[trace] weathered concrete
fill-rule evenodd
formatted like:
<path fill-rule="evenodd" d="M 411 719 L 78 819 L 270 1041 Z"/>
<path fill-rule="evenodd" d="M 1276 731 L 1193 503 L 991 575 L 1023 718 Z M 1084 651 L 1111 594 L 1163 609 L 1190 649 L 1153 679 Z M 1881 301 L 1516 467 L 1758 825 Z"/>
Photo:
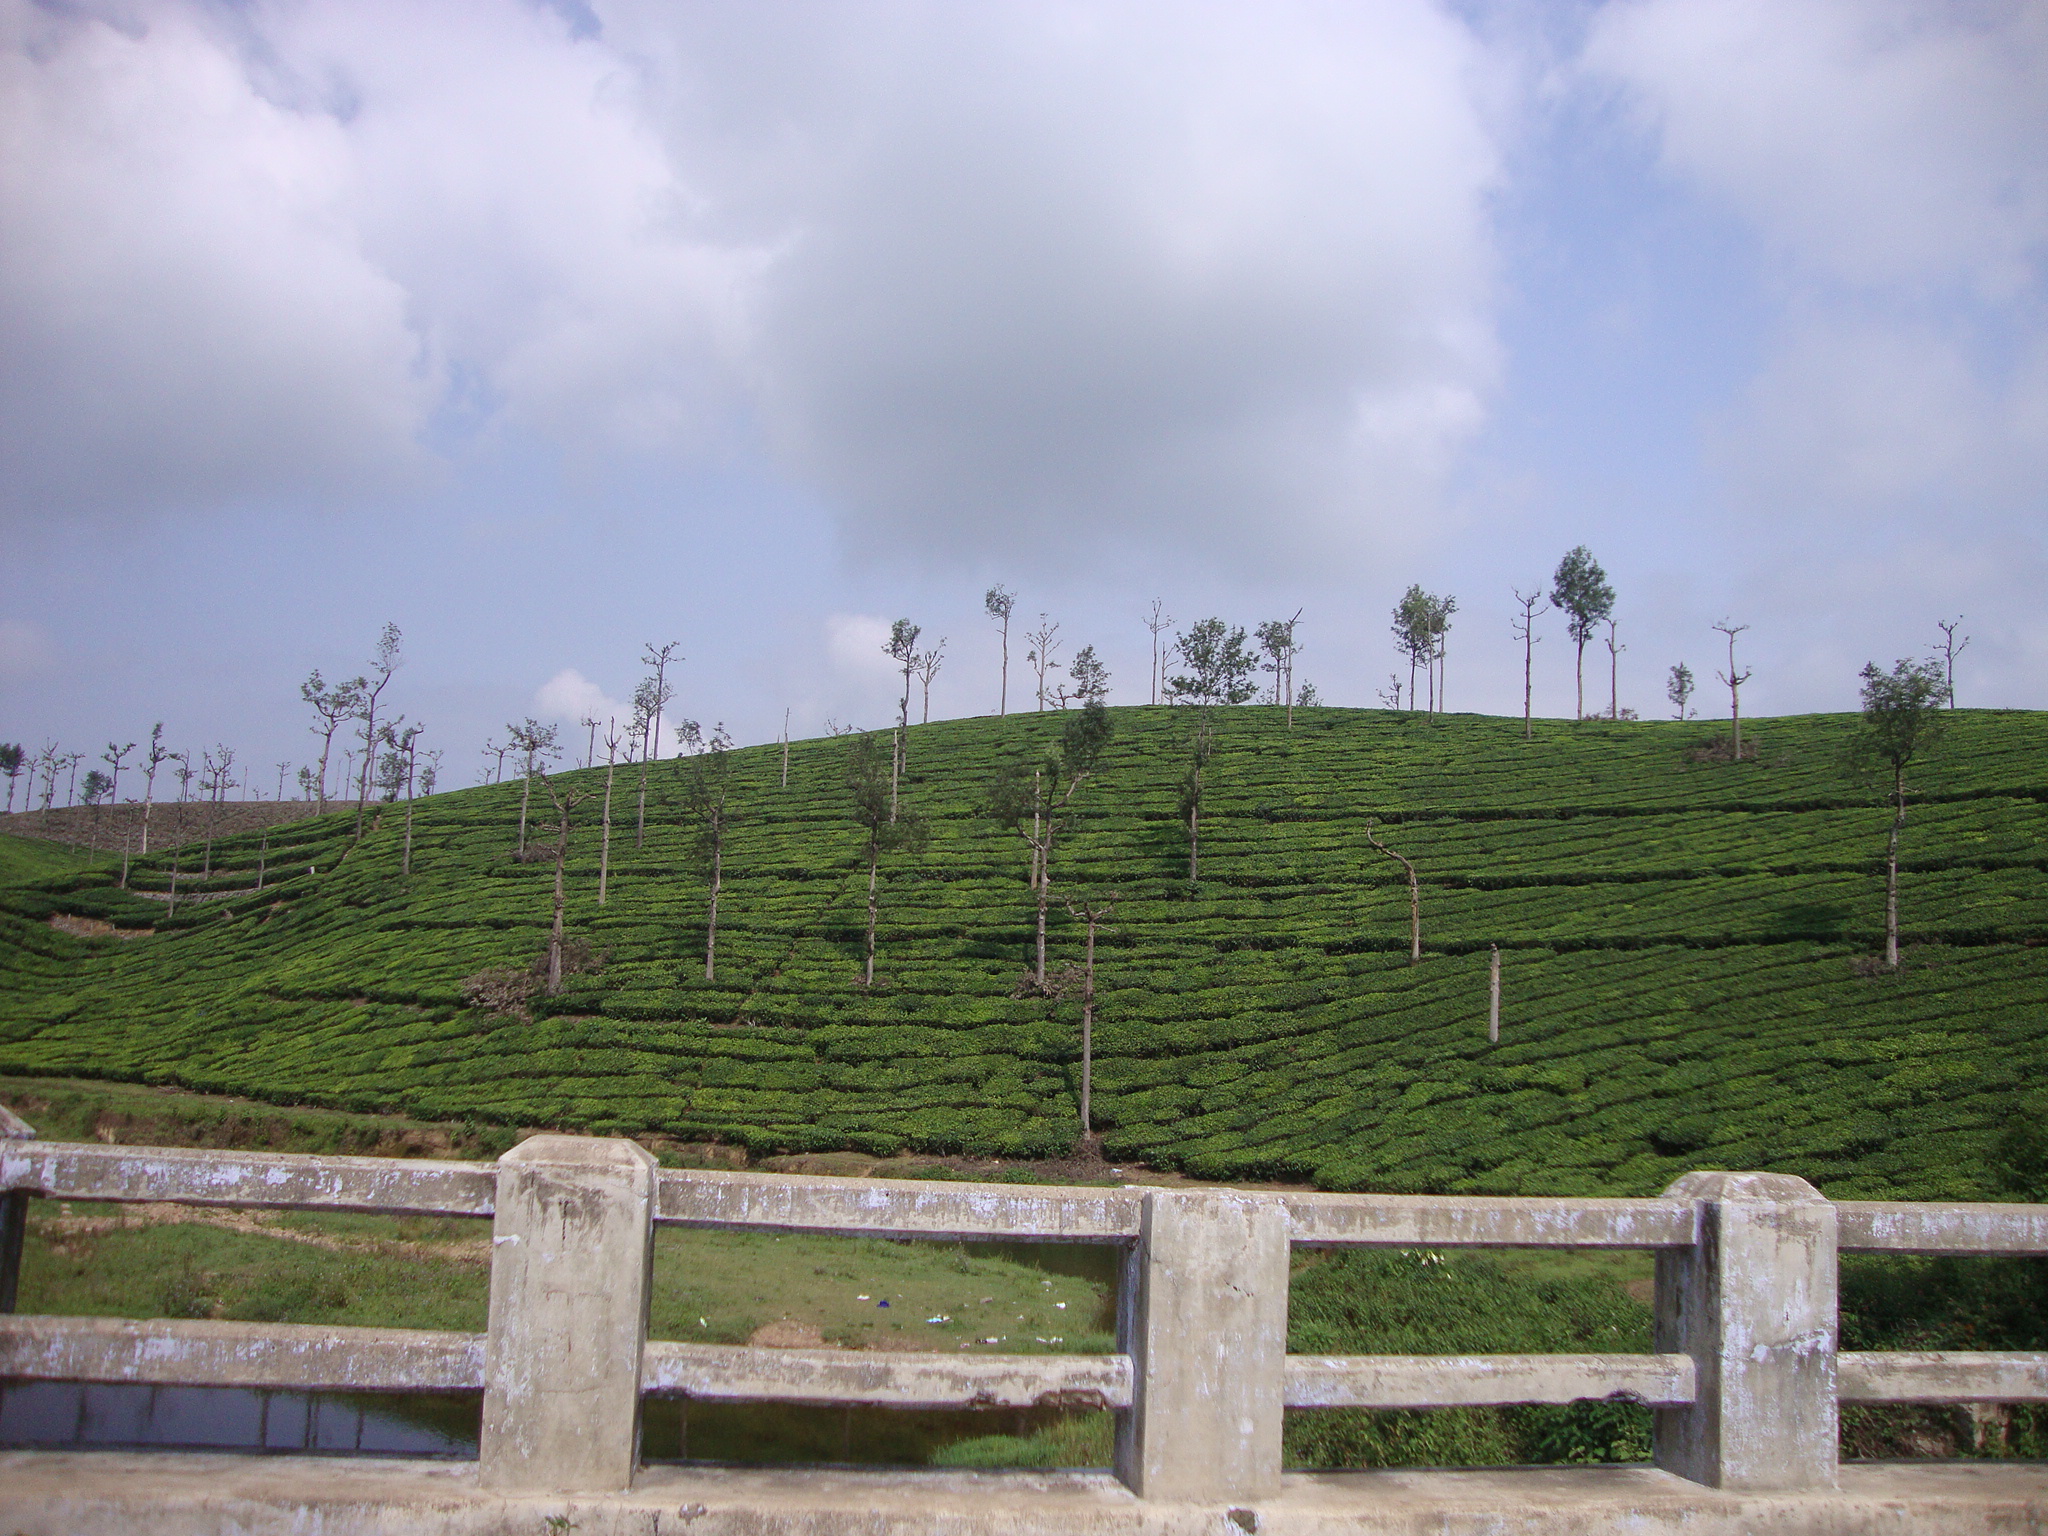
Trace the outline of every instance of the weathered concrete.
<path fill-rule="evenodd" d="M 850 1403 L 898 1407 L 955 1408 L 1055 1406 L 1124 1409 L 1132 1402 L 1132 1364 L 1126 1355 L 951 1355 L 812 1349 L 775 1349 L 648 1341 L 641 1383 L 646 1392 L 682 1394 L 696 1400 L 773 1401 L 832 1405 Z"/>
<path fill-rule="evenodd" d="M 479 1487 L 473 1464 L 359 1459 L 72 1452 L 0 1454 L 0 1530 L 30 1536 L 476 1536 L 544 1536 L 549 1529 L 573 1529 L 581 1536 L 1172 1536 L 1774 1536 L 2014 1536 L 2048 1531 L 2048 1471 L 2031 1464 L 1845 1467 L 1840 1490 L 1768 1495 L 1708 1489 L 1647 1467 L 1522 1469 L 1492 1472 L 1377 1472 L 1286 1476 L 1269 1497 L 1247 1503 L 1144 1501 L 1102 1473 L 866 1473 L 649 1467 L 629 1493 L 603 1497 L 501 1497 Z"/>
<path fill-rule="evenodd" d="M 1555 1355 L 1285 1357 L 1284 1400 L 1287 1407 L 1359 1407 L 1385 1409 L 1568 1403 L 1584 1399 L 1616 1398 L 1657 1406 L 1689 1405 L 1696 1396 L 1696 1365 L 1691 1356 L 1680 1354 Z"/>
<path fill-rule="evenodd" d="M 631 1141 L 539 1135 L 506 1152 L 498 1166 L 483 1416 L 479 1450 L 483 1486 L 503 1493 L 606 1492 L 630 1488 L 639 1455 L 640 1375 L 651 1285 L 654 1158 Z"/>
<path fill-rule="evenodd" d="M 1287 1211 L 1292 1242 L 1305 1246 L 1365 1245 L 1407 1247 L 1445 1246 L 1627 1248 L 1692 1247 L 1697 1237 L 1697 1212 L 1692 1203 L 1668 1199 L 1344 1195 L 1288 1193 L 1278 1197 Z"/>
<path fill-rule="evenodd" d="M 2048 1206 L 1986 1203 L 1928 1203 L 1845 1201 L 1836 1203 L 1840 1251 L 1882 1251 L 1928 1254 L 1977 1253 L 2015 1255 L 2048 1255 Z"/>
<path fill-rule="evenodd" d="M 20 1269 L 24 1246 L 29 1195 L 24 1191 L 0 1193 L 0 1314 L 12 1313 L 16 1303 Z M 0 1104 L 0 1140 L 30 1141 L 37 1137 L 36 1129 Z"/>
<path fill-rule="evenodd" d="M 1123 1342 L 1134 1368 L 1133 1410 L 1118 1419 L 1117 1473 L 1132 1490 L 1148 1499 L 1240 1502 L 1262 1498 L 1277 1488 L 1280 1469 L 1289 1256 L 1285 1212 L 1276 1200 L 1229 1190 L 1147 1190 L 1139 1246 L 1127 1265 L 1120 1317 Z"/>
<path fill-rule="evenodd" d="M 1836 1261 L 1834 1208 L 1802 1179 L 1770 1174 L 1694 1173 L 1677 1180 L 1666 1197 L 1693 1202 L 1699 1209 L 1699 1242 L 1692 1250 L 1661 1250 L 1656 1258 L 1655 1345 L 1659 1351 L 1691 1354 L 1697 1368 L 1695 1401 L 1657 1410 L 1654 1421 L 1655 1460 L 1660 1467 L 1715 1488 L 1789 1490 L 1832 1487 L 1836 1471 L 1838 1424 L 1835 1371 Z"/>
<path fill-rule="evenodd" d="M 93 1317 L 24 1316 L 0 1318 L 0 1378 L 164 1385 L 212 1385 L 321 1391 L 472 1391 L 483 1385 L 486 1335 L 438 1331 L 165 1319 L 142 1321 Z"/>
<path fill-rule="evenodd" d="M 1142 1193 L 1136 1189 L 936 1183 L 931 1181 L 805 1176 L 693 1170 L 661 1173 L 657 1220 L 700 1226 L 915 1237 L 948 1241 L 1015 1240 L 1074 1242 L 1126 1242 L 1138 1236 Z"/>
<path fill-rule="evenodd" d="M 67 1200 L 141 1202 L 168 1201 L 202 1205 L 340 1210 L 414 1215 L 491 1216 L 497 1174 L 488 1163 L 23 1141 L 0 1138 L 0 1188 Z"/>
<path fill-rule="evenodd" d="M 1993 1352 L 1843 1352 L 1836 1357 L 1839 1401 L 1947 1403 L 2048 1401 L 2048 1353 Z"/>

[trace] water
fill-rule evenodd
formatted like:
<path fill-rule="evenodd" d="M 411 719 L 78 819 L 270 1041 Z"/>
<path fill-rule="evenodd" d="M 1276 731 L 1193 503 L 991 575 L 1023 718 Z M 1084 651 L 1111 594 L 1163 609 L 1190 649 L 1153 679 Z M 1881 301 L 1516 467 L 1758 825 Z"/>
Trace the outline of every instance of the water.
<path fill-rule="evenodd" d="M 338 1394 L 236 1388 L 14 1381 L 0 1386 L 0 1445 L 9 1448 L 136 1448 L 251 1451 L 451 1458 L 475 1457 L 482 1394 Z"/>

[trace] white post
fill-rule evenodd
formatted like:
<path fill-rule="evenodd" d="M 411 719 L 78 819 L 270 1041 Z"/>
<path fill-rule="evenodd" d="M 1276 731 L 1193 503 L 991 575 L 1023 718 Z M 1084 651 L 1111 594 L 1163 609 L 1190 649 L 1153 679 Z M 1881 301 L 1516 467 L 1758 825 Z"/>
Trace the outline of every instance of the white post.
<path fill-rule="evenodd" d="M 651 1274 L 655 1160 L 643 1148 L 624 1140 L 547 1135 L 530 1138 L 498 1160 L 479 1482 L 488 1489 L 518 1493 L 614 1493 L 630 1488 L 639 1458 L 640 1376 Z"/>
<path fill-rule="evenodd" d="M 1277 1200 L 1225 1189 L 1146 1191 L 1140 1239 L 1126 1266 L 1120 1331 L 1134 1367 L 1133 1407 L 1118 1420 L 1116 1473 L 1139 1496 L 1152 1500 L 1234 1502 L 1270 1497 L 1279 1491 L 1290 1238 L 1284 1210 Z"/>
<path fill-rule="evenodd" d="M 1837 1296 L 1836 1209 L 1803 1179 L 1785 1175 L 1705 1172 L 1682 1176 L 1664 1198 L 1695 1202 L 1701 1220 L 1696 1248 L 1657 1253 L 1655 1350 L 1692 1355 L 1696 1365 L 1697 1399 L 1688 1406 L 1656 1410 L 1653 1453 L 1658 1466 L 1708 1486 L 1748 1492 L 1834 1488 L 1838 1455 L 1836 1376 Z"/>

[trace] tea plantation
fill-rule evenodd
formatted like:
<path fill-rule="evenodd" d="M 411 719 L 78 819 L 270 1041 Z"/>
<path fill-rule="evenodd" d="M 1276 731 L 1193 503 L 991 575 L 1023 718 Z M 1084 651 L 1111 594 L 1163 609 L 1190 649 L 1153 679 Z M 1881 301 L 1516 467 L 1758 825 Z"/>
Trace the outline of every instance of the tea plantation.
<path fill-rule="evenodd" d="M 1649 1193 L 1690 1167 L 1770 1168 L 1803 1174 L 1837 1196 L 1983 1197 L 1989 1149 L 2048 1068 L 2048 721 L 2033 712 L 1962 711 L 1922 769 L 1901 855 L 1905 970 L 1877 974 L 1887 808 L 1848 762 L 1852 716 L 1757 721 L 1757 761 L 1702 761 L 1702 723 L 1544 724 L 1524 743 L 1520 721 L 1330 709 L 1251 709 L 1222 711 L 1204 819 L 1201 881 L 1191 887 L 1177 800 L 1188 722 L 1169 709 L 1115 709 L 1116 737 L 1053 864 L 1055 890 L 1118 898 L 1101 944 L 1094 1105 L 1106 1155 L 1221 1178 L 1311 1179 L 1329 1188 Z M 931 822 L 923 851 L 884 856 L 877 986 L 859 987 L 866 881 L 843 781 L 846 741 L 796 743 L 785 789 L 775 746 L 738 752 L 716 982 L 702 979 L 706 888 L 674 763 L 654 766 L 644 847 L 634 847 L 632 773 L 617 778 L 609 902 L 596 904 L 602 769 L 561 776 L 584 790 L 569 855 L 569 930 L 604 961 L 522 1015 L 467 1008 L 464 978 L 533 961 L 546 944 L 553 860 L 516 860 L 517 782 L 445 794 L 416 805 L 412 876 L 400 875 L 401 806 L 350 852 L 351 812 L 270 828 L 260 894 L 256 833 L 215 844 L 211 877 L 194 880 L 197 846 L 181 850 L 176 915 L 165 908 L 171 853 L 137 864 L 126 893 L 107 863 L 0 888 L 0 1072 L 121 1078 L 343 1109 L 740 1142 L 756 1152 L 840 1148 L 1054 1157 L 1078 1134 L 1079 1004 L 1020 990 L 1032 933 L 1026 845 L 980 812 L 990 775 L 1007 751 L 1044 752 L 1061 715 L 937 723 L 912 729 L 905 803 Z M 1420 869 L 1424 959 L 1409 965 L 1406 876 L 1364 838 L 1368 820 Z M 1486 1035 L 1489 944 L 1503 953 L 1502 1039 Z M 99 918 L 148 936 L 75 937 L 49 925 L 52 914 Z M 1080 959 L 1080 926 L 1054 904 L 1054 964 Z"/>

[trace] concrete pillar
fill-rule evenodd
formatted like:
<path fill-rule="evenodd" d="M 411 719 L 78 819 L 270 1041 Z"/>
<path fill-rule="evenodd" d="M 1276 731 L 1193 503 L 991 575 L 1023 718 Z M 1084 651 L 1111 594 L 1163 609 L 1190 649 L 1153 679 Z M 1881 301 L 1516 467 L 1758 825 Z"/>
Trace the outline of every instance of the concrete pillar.
<path fill-rule="evenodd" d="M 1692 1355 L 1696 1365 L 1698 1399 L 1687 1407 L 1657 1409 L 1653 1452 L 1658 1466 L 1704 1485 L 1746 1492 L 1834 1488 L 1838 1453 L 1836 1381 L 1836 1209 L 1805 1181 L 1791 1176 L 1749 1173 L 1692 1173 L 1673 1183 L 1665 1198 L 1695 1202 L 1700 1214 L 1699 1241 L 1692 1250 L 1660 1250 L 1657 1256 L 1655 1350 Z"/>
<path fill-rule="evenodd" d="M 529 1138 L 498 1161 L 479 1479 L 485 1488 L 516 1493 L 596 1493 L 630 1488 L 639 1458 L 640 1369 L 648 1315 L 656 1160 L 629 1141 L 551 1135 Z"/>
<path fill-rule="evenodd" d="M 1288 1227 L 1279 1201 L 1228 1189 L 1147 1191 L 1139 1241 L 1126 1265 L 1120 1320 L 1122 1345 L 1134 1361 L 1134 1406 L 1118 1421 L 1117 1474 L 1135 1492 L 1146 1499 L 1240 1503 L 1271 1496 L 1279 1491 L 1289 1263 Z"/>

